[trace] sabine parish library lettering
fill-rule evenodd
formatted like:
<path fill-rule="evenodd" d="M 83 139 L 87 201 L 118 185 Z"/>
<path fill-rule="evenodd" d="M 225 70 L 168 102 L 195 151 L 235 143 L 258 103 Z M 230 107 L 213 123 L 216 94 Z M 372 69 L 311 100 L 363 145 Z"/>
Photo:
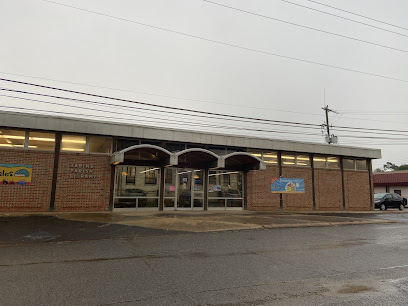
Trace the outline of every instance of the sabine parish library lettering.
<path fill-rule="evenodd" d="M 94 166 L 91 164 L 75 164 L 71 163 L 70 165 L 69 163 L 70 172 L 69 170 L 70 176 L 70 178 L 79 178 L 90 179 L 94 179 L 97 177 L 96 176 L 93 172 Z"/>

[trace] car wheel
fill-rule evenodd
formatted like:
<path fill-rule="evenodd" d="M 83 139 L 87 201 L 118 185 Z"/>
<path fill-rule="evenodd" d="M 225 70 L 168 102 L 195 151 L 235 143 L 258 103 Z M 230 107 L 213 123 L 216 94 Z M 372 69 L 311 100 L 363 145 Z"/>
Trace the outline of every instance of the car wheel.
<path fill-rule="evenodd" d="M 381 204 L 380 206 L 380 210 L 385 211 L 386 209 L 386 205 L 385 204 Z"/>
<path fill-rule="evenodd" d="M 404 204 L 400 204 L 399 207 L 400 212 L 401 211 L 404 210 L 405 207 Z"/>

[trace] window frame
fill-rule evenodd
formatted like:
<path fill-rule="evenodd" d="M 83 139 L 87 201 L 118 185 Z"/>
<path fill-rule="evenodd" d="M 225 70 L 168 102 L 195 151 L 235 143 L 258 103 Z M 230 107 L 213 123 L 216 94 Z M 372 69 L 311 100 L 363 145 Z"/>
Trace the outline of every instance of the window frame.
<path fill-rule="evenodd" d="M 0 127 L 1 130 L 10 131 L 24 132 L 24 138 L 22 148 L 21 146 L 17 147 L 12 146 L 14 145 L 8 146 L 0 146 L 1 149 L 21 150 L 26 150 L 28 145 L 27 138 L 27 130 L 15 128 L 6 128 L 8 127 L 2 128 Z"/>
<path fill-rule="evenodd" d="M 341 170 L 342 168 L 341 159 L 339 156 L 331 155 L 314 155 L 312 160 L 313 164 L 313 168 L 320 169 L 337 170 Z M 325 166 L 323 167 L 317 167 L 314 163 L 315 158 L 320 158 L 325 159 Z M 337 163 L 338 167 L 329 167 L 329 163 L 328 158 L 335 158 L 338 160 Z"/>
<path fill-rule="evenodd" d="M 367 159 L 360 159 L 356 158 L 355 161 L 355 171 L 368 171 L 369 169 L 368 163 Z M 357 161 L 365 161 L 365 169 L 357 169 Z"/>
<path fill-rule="evenodd" d="M 64 135 L 69 136 L 74 136 L 85 137 L 86 142 L 84 151 L 78 151 L 62 150 L 62 144 L 59 152 L 64 153 L 87 154 L 90 155 L 105 155 L 103 156 L 111 155 L 113 150 L 113 137 L 109 136 L 100 135 L 96 135 L 71 133 L 62 133 L 61 139 L 61 143 Z M 110 138 L 111 140 L 110 149 L 111 153 L 92 152 L 91 153 L 89 149 L 90 147 L 90 141 L 91 137 L 95 137 Z"/>
<path fill-rule="evenodd" d="M 103 155 L 111 155 L 113 152 L 113 137 L 111 136 L 92 135 L 87 135 L 86 152 L 86 153 L 90 154 Z M 108 138 L 110 139 L 110 153 L 92 152 L 89 151 L 90 145 L 90 141 L 91 137 L 95 137 Z"/>
<path fill-rule="evenodd" d="M 343 170 L 348 171 L 356 171 L 365 172 L 369 170 L 368 160 L 366 159 L 358 158 L 346 157 L 348 158 L 343 158 Z M 348 168 L 344 168 L 344 160 L 347 160 L 345 159 L 349 160 L 353 160 L 354 168 L 355 169 Z M 364 161 L 365 163 L 365 169 L 357 169 L 357 161 Z"/>
<path fill-rule="evenodd" d="M 63 153 L 72 153 L 81 154 L 85 154 L 89 153 L 87 151 L 87 148 L 89 152 L 88 137 L 88 136 L 83 134 L 69 133 L 62 133 L 61 137 L 61 141 L 60 152 Z M 81 137 L 85 137 L 85 144 L 84 151 L 77 151 L 63 150 L 62 148 L 62 144 L 64 136 L 70 136 Z"/>
<path fill-rule="evenodd" d="M 48 131 L 27 130 L 26 130 L 26 135 L 25 144 L 24 148 L 27 150 L 37 151 L 48 152 L 55 152 L 55 146 L 57 134 L 56 132 Z M 53 134 L 54 136 L 54 144 L 53 149 L 41 149 L 29 148 L 30 134 L 31 133 L 36 133 Z"/>

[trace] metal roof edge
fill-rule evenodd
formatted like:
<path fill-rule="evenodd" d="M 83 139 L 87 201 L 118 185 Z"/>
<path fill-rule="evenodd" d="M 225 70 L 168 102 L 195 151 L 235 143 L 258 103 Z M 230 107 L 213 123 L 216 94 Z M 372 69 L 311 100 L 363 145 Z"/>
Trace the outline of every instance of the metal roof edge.
<path fill-rule="evenodd" d="M 331 145 L 318 143 L 246 136 L 233 135 L 233 134 L 210 133 L 179 129 L 167 128 L 116 122 L 92 120 L 81 118 L 76 118 L 61 116 L 53 116 L 38 114 L 32 114 L 16 112 L 8 112 L 0 111 L 0 126 L 11 128 L 33 129 L 77 133 L 113 136 L 128 137 L 196 143 L 212 145 L 220 145 L 251 148 L 253 149 L 272 150 L 333 155 L 368 158 L 372 159 L 381 158 L 381 150 L 377 149 L 335 145 Z"/>

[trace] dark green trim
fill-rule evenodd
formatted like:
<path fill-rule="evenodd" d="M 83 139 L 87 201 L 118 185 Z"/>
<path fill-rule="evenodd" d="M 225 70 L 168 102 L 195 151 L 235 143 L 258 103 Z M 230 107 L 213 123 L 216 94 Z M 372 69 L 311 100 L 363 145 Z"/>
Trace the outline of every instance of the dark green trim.
<path fill-rule="evenodd" d="M 55 136 L 54 160 L 53 172 L 52 181 L 51 191 L 50 202 L 50 210 L 52 213 L 55 209 L 55 205 L 56 193 L 58 174 L 59 160 L 61 145 L 62 134 L 61 132 L 57 132 Z"/>

